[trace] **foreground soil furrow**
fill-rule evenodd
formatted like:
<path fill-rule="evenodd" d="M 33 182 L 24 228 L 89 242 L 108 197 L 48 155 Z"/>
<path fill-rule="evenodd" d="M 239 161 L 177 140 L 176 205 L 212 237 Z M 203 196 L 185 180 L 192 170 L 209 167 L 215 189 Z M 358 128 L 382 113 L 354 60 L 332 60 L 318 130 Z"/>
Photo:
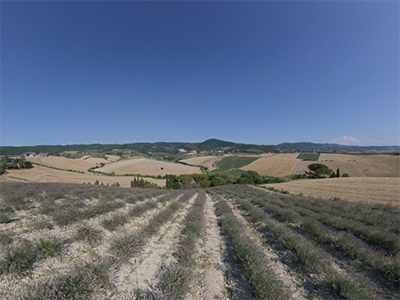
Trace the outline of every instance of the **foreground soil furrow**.
<path fill-rule="evenodd" d="M 308 299 L 391 300 L 400 298 L 399 239 L 398 210 L 388 207 L 346 203 L 271 192 L 243 185 L 229 185 L 197 190 L 159 190 L 110 187 L 95 185 L 2 183 L 0 190 L 0 300 L 11 300 L 126 300 L 183 299 L 187 300 L 236 299 L 304 300 Z"/>
<path fill-rule="evenodd" d="M 295 277 L 290 271 L 288 267 L 281 262 L 280 262 L 278 254 L 272 251 L 272 249 L 267 245 L 263 243 L 262 239 L 256 229 L 252 227 L 246 219 L 240 212 L 234 204 L 226 198 L 233 212 L 236 217 L 247 230 L 250 235 L 252 236 L 254 241 L 259 244 L 262 249 L 264 254 L 268 259 L 275 276 L 280 279 L 283 283 L 290 296 L 290 299 L 297 300 L 302 300 L 309 296 L 305 290 L 299 287 L 302 285 L 300 280 Z"/>
<path fill-rule="evenodd" d="M 299 233 L 307 238 L 323 244 L 326 247 L 331 246 L 335 247 L 335 251 L 330 251 L 331 253 L 340 254 L 340 252 L 348 256 L 347 261 L 347 265 L 358 264 L 362 262 L 366 267 L 381 271 L 386 278 L 386 285 L 391 281 L 397 281 L 399 277 L 399 262 L 396 262 L 396 257 L 392 255 L 386 255 L 380 251 L 376 251 L 373 247 L 349 232 L 342 232 L 327 226 L 306 214 L 306 217 L 303 217 L 302 209 L 297 208 L 297 212 L 285 207 L 283 208 L 264 199 L 258 198 L 251 198 L 246 200 L 263 209 L 270 217 L 286 224 L 291 227 L 293 231 Z"/>
<path fill-rule="evenodd" d="M 15 224 L 16 229 L 6 231 L 14 233 L 14 242 L 21 240 L 34 240 L 44 236 L 62 236 L 63 239 L 73 239 L 76 232 L 76 229 L 84 223 L 97 228 L 102 228 L 101 223 L 103 219 L 116 215 L 120 215 L 127 214 L 128 211 L 132 210 L 141 205 L 150 201 L 156 201 L 153 197 L 152 199 L 144 199 L 140 202 L 133 204 L 127 203 L 124 207 L 90 218 L 85 219 L 78 223 L 74 223 L 68 226 L 60 226 L 52 222 L 52 218 L 45 215 L 37 214 L 23 222 L 23 224 Z M 51 228 L 37 229 L 40 224 L 45 222 L 48 223 Z M 107 235 L 107 231 L 103 234 Z"/>
<path fill-rule="evenodd" d="M 97 258 L 106 256 L 111 241 L 115 234 L 103 229 L 100 225 L 103 215 L 89 220 L 83 224 L 73 224 L 68 227 L 57 227 L 52 230 L 53 235 L 69 243 L 63 246 L 63 254 L 55 257 L 51 257 L 36 264 L 33 270 L 28 277 L 23 277 L 18 281 L 14 281 L 13 287 L 9 285 L 7 277 L 2 278 L 0 282 L 0 290 L 13 290 L 14 292 L 21 291 L 24 286 L 36 284 L 37 281 L 45 281 L 47 277 L 50 278 L 59 273 L 66 273 L 78 265 L 83 265 L 88 262 L 95 261 Z M 98 231 L 101 235 L 101 243 L 92 244 L 86 240 L 76 240 L 75 237 L 80 226 L 89 226 Z M 131 231 L 135 231 L 146 225 L 149 219 L 157 213 L 159 209 L 155 208 L 135 218 L 130 219 L 124 226 Z M 129 205 L 128 208 L 132 209 L 139 204 L 134 205 Z M 112 214 L 110 211 L 107 215 Z M 146 200 L 141 203 L 145 203 Z M 7 276 L 10 278 L 13 276 Z"/>
<path fill-rule="evenodd" d="M 179 210 L 171 221 L 165 224 L 157 236 L 154 236 L 148 241 L 146 246 L 139 256 L 130 259 L 129 263 L 123 264 L 114 276 L 115 280 L 114 283 L 117 290 L 122 291 L 123 294 L 129 294 L 129 292 L 138 289 L 147 291 L 154 281 L 154 277 L 161 264 L 168 263 L 173 248 L 179 238 L 179 232 L 180 226 L 183 220 L 192 206 L 196 196 L 193 196 L 188 202 L 188 203 Z"/>
<path fill-rule="evenodd" d="M 199 245 L 204 239 L 205 228 L 204 209 L 206 198 L 203 190 L 197 196 L 192 206 L 182 222 L 179 233 L 179 240 L 172 253 L 172 259 L 167 263 L 162 265 L 158 272 L 157 279 L 150 289 L 144 292 L 151 295 L 154 299 L 197 299 L 199 291 L 194 283 L 199 277 L 198 270 L 198 263 L 199 259 L 198 254 Z"/>
<path fill-rule="evenodd" d="M 209 195 L 206 195 L 205 214 L 205 220 L 206 224 L 205 233 L 205 240 L 204 245 L 200 248 L 199 259 L 200 257 L 199 270 L 202 277 L 201 282 L 202 283 L 200 295 L 200 299 L 208 300 L 221 299 L 227 299 L 227 291 L 225 285 L 224 273 L 227 268 L 223 262 L 222 255 L 225 251 L 225 247 L 222 236 L 221 236 L 217 218 L 215 214 L 215 210 L 214 203 Z"/>
<path fill-rule="evenodd" d="M 386 277 L 386 281 L 385 285 L 390 285 L 399 281 L 400 273 L 398 255 L 393 255 L 380 247 L 376 244 L 385 244 L 395 249 L 397 239 L 377 228 L 374 229 L 375 234 L 371 233 L 369 229 L 363 231 L 369 235 L 368 240 L 374 239 L 375 243 L 371 244 L 347 231 L 331 227 L 322 223 L 318 219 L 332 219 L 329 214 L 322 212 L 319 214 L 303 207 L 309 206 L 309 204 L 305 204 L 306 198 L 301 202 L 297 198 L 284 195 L 277 196 L 269 192 L 259 191 L 255 196 L 251 193 L 244 195 L 242 190 L 237 190 L 237 196 L 241 196 L 248 201 L 260 207 L 273 218 L 279 221 L 291 226 L 294 231 L 306 236 L 308 239 L 312 239 L 327 246 L 331 245 L 335 247 L 334 253 L 339 255 L 341 251 L 348 256 L 348 265 L 358 265 L 361 263 L 375 271 L 382 272 L 382 275 L 376 274 L 372 277 Z M 359 205 L 357 206 L 352 205 L 359 210 L 367 211 L 372 210 Z M 341 218 L 334 222 L 338 224 L 348 222 L 345 218 Z M 326 204 L 340 207 L 341 204 L 331 201 Z M 302 202 L 298 205 L 291 206 L 292 201 L 293 203 Z M 226 191 L 230 196 L 235 197 L 233 193 Z M 365 229 L 364 225 L 357 229 Z M 316 203 L 316 200 L 311 199 L 312 203 Z M 350 221 L 349 226 L 355 225 Z M 380 286 L 383 281 L 379 278 Z M 322 206 L 319 202 L 316 206 Z M 352 219 L 359 219 L 362 217 L 354 218 Z M 330 211 L 329 207 L 325 210 Z M 388 213 L 385 211 L 380 214 Z M 306 234 L 302 229 L 307 231 Z"/>
<path fill-rule="evenodd" d="M 274 271 L 271 262 L 265 254 L 259 242 L 249 233 L 247 229 L 235 215 L 227 200 L 217 195 L 217 214 L 220 218 L 223 229 L 228 233 L 231 238 L 234 245 L 235 251 L 243 266 L 244 270 L 244 276 L 251 287 L 253 296 L 257 299 L 289 299 L 290 295 L 284 284 Z"/>
<path fill-rule="evenodd" d="M 373 295 L 373 299 L 381 299 L 378 295 L 373 292 L 374 288 L 374 284 L 367 278 L 358 273 L 349 272 L 339 267 L 334 258 L 320 248 L 315 246 L 304 237 L 294 232 L 289 228 L 280 223 L 269 216 L 261 209 L 256 207 L 244 200 L 234 199 L 247 214 L 247 219 L 262 223 L 263 226 L 257 228 L 261 233 L 266 232 L 271 234 L 286 247 L 295 253 L 298 258 L 310 271 L 320 275 L 319 281 L 323 284 L 318 293 L 326 296 L 323 297 L 345 297 L 349 299 L 368 299 Z"/>

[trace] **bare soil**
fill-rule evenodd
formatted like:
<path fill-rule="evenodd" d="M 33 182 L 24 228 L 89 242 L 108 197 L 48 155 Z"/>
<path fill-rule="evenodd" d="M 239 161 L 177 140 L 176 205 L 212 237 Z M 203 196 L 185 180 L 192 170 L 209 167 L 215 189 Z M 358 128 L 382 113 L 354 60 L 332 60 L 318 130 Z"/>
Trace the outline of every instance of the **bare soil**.
<path fill-rule="evenodd" d="M 214 204 L 209 195 L 207 195 L 206 202 L 205 211 L 206 231 L 204 247 L 200 248 L 200 274 L 202 274 L 202 285 L 199 299 L 209 300 L 220 299 L 227 299 L 227 292 L 225 286 L 225 281 L 224 277 L 225 267 L 222 260 L 222 254 L 224 251 L 224 245 L 221 238 L 216 216 L 214 212 L 215 211 Z"/>

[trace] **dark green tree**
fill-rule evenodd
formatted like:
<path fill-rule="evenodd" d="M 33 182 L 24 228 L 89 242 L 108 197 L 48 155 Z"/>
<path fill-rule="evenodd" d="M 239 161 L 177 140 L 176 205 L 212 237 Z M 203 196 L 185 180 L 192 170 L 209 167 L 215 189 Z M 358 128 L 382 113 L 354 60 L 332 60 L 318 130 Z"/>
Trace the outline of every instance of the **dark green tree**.
<path fill-rule="evenodd" d="M 193 179 L 192 175 L 188 174 L 182 174 L 177 177 L 177 178 L 182 187 L 185 189 L 191 188 L 191 187 L 193 183 Z"/>
<path fill-rule="evenodd" d="M 248 171 L 245 173 L 241 174 L 240 178 L 236 179 L 235 183 L 238 184 L 260 184 L 264 183 L 264 180 L 262 176 L 255 171 Z"/>
<path fill-rule="evenodd" d="M 319 163 L 313 163 L 308 166 L 309 172 L 306 171 L 306 174 L 311 178 L 324 178 L 331 175 L 333 171 L 327 166 L 323 164 Z"/>
<path fill-rule="evenodd" d="M 214 177 L 211 181 L 211 186 L 217 186 L 226 185 L 227 181 L 226 183 L 226 180 L 221 177 Z"/>
<path fill-rule="evenodd" d="M 206 179 L 207 180 L 204 180 L 200 182 L 200 186 L 203 188 L 210 187 L 211 185 L 211 181 L 210 181 Z"/>
<path fill-rule="evenodd" d="M 165 176 L 166 180 L 166 189 L 179 189 L 180 186 L 176 175 L 167 175 Z"/>

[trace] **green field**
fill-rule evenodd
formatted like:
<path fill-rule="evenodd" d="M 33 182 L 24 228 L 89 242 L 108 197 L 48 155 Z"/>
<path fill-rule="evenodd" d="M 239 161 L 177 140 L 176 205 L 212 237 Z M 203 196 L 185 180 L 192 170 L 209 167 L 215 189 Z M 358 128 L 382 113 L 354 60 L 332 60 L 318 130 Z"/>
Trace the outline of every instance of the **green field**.
<path fill-rule="evenodd" d="M 300 159 L 306 161 L 318 161 L 319 157 L 320 157 L 320 153 L 300 153 L 297 157 L 297 159 Z"/>
<path fill-rule="evenodd" d="M 260 157 L 246 157 L 234 156 L 230 156 L 224 158 L 216 163 L 217 169 L 219 169 L 214 171 L 226 171 L 234 169 L 238 169 L 251 163 L 259 158 Z"/>
<path fill-rule="evenodd" d="M 245 174 L 248 172 L 246 171 L 241 170 L 239 169 L 232 169 L 234 170 L 229 170 L 228 173 L 235 177 L 239 177 L 243 174 Z"/>

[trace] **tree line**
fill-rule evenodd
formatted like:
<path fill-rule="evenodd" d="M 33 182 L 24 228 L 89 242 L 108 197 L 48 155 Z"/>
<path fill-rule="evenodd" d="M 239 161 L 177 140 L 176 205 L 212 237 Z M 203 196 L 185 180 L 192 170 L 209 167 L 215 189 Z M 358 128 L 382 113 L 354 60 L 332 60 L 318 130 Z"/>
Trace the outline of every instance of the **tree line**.
<path fill-rule="evenodd" d="M 23 169 L 32 168 L 32 163 L 28 161 L 26 161 L 24 155 L 19 158 L 11 158 L 7 156 L 5 156 L 0 158 L 0 175 L 4 174 L 6 171 L 6 169 Z"/>

